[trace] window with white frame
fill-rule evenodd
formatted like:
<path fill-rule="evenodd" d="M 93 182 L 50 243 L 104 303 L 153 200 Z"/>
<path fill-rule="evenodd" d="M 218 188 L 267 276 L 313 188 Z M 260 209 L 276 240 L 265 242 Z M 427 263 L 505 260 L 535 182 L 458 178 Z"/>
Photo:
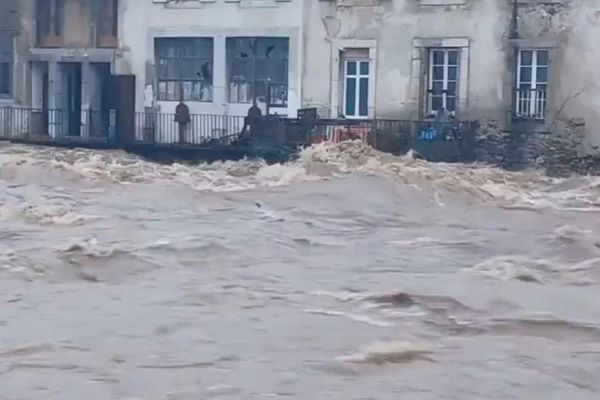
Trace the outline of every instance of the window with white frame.
<path fill-rule="evenodd" d="M 515 116 L 518 118 L 535 119 L 542 120 L 545 118 L 547 102 L 547 94 L 549 70 L 549 50 L 524 49 L 518 51 L 517 70 L 517 84 L 515 100 Z"/>
<path fill-rule="evenodd" d="M 185 38 L 178 37 L 174 38 L 155 38 L 155 49 L 157 69 L 158 100 L 169 101 L 197 101 L 208 102 L 212 101 L 213 87 L 213 38 Z"/>
<path fill-rule="evenodd" d="M 456 113 L 458 81 L 459 55 L 459 50 L 455 48 L 433 48 L 429 50 L 428 92 L 427 99 L 427 114 L 431 116 L 436 114 L 440 111 L 446 109 L 452 116 Z"/>
<path fill-rule="evenodd" d="M 343 113 L 346 118 L 368 118 L 368 113 L 369 81 L 370 71 L 369 59 L 345 59 L 343 64 L 344 72 L 344 92 Z"/>

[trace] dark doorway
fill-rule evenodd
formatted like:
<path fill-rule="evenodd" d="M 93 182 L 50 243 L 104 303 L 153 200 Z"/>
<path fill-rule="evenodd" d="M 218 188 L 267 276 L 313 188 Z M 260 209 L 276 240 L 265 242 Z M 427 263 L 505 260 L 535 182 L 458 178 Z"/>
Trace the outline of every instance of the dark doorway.
<path fill-rule="evenodd" d="M 110 108 L 116 110 L 116 134 L 117 144 L 121 146 L 125 146 L 134 142 L 135 138 L 135 75 L 112 75 L 111 80 L 110 91 L 109 95 L 110 101 Z"/>
<path fill-rule="evenodd" d="M 67 136 L 81 136 L 81 119 L 82 97 L 82 67 L 80 63 L 65 63 L 63 66 L 65 72 L 64 77 L 66 81 L 67 119 Z"/>
<path fill-rule="evenodd" d="M 90 94 L 89 102 L 90 108 L 90 121 L 91 127 L 90 136 L 97 137 L 107 137 L 110 125 L 110 87 L 111 67 L 109 63 L 91 63 L 91 74 L 88 81 L 88 90 Z"/>
<path fill-rule="evenodd" d="M 43 73 L 42 78 L 42 130 L 41 134 L 48 135 L 49 115 L 49 75 L 47 71 Z"/>

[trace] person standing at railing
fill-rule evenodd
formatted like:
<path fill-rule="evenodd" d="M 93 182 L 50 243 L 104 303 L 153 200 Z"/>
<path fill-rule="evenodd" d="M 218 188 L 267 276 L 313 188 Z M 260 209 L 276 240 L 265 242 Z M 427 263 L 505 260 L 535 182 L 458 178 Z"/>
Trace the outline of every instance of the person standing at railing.
<path fill-rule="evenodd" d="M 179 103 L 176 107 L 175 112 L 175 121 L 178 125 L 178 140 L 180 144 L 184 144 L 186 139 L 187 133 L 188 128 L 191 121 L 190 112 L 188 106 L 183 102 L 183 98 L 181 98 Z"/>

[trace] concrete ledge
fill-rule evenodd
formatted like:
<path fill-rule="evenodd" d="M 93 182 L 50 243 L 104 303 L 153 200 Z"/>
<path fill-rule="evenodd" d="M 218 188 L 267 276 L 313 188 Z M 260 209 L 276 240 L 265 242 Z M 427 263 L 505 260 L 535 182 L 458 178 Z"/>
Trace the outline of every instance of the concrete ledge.
<path fill-rule="evenodd" d="M 118 53 L 118 50 L 114 49 L 76 49 L 58 48 L 54 49 L 40 48 L 31 48 L 29 51 L 29 60 L 36 62 L 104 62 L 109 63 L 113 61 Z"/>

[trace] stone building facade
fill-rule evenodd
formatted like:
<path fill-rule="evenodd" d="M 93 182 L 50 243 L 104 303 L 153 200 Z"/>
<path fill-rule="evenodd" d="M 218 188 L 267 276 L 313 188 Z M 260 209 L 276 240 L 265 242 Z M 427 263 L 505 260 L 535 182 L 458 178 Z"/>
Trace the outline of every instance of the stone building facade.
<path fill-rule="evenodd" d="M 11 3 L 12 23 L 16 25 L 12 41 L 11 92 L 4 100 L 4 105 L 11 105 L 29 109 L 28 113 L 20 112 L 11 113 L 14 129 L 27 129 L 48 135 L 85 136 L 94 131 L 103 131 L 108 124 L 109 114 L 107 88 L 110 75 L 115 72 L 115 62 L 120 56 L 117 25 L 119 8 L 119 0 L 2 0 L 2 8 Z"/>
<path fill-rule="evenodd" d="M 1 4 L 19 4 L 20 30 L 12 28 L 11 91 L 0 100 L 37 108 L 74 108 L 102 110 L 102 91 L 108 75 L 129 75 L 135 77 L 135 109 L 139 112 L 150 110 L 171 113 L 182 99 L 194 114 L 245 115 L 254 102 L 265 112 L 294 117 L 299 107 L 316 107 L 322 117 L 357 119 L 376 118 L 428 120 L 442 111 L 459 120 L 476 121 L 479 125 L 479 153 L 482 158 L 507 160 L 506 150 L 521 143 L 532 151 L 525 158 L 539 162 L 533 143 L 544 143 L 552 137 L 552 148 L 572 148 L 579 155 L 597 153 L 600 145 L 600 86 L 596 80 L 600 65 L 600 53 L 594 39 L 600 35 L 600 0 L 115 0 L 7 0 Z M 0 44 L 6 30 L 0 24 Z"/>
<path fill-rule="evenodd" d="M 564 131 L 576 118 L 585 138 L 580 150 L 587 153 L 596 151 L 600 142 L 600 88 L 596 73 L 600 68 L 600 52 L 595 48 L 594 40 L 600 33 L 600 0 L 333 0 L 311 2 L 306 30 L 308 54 L 312 60 L 327 60 L 328 64 L 306 60 L 303 85 L 304 105 L 313 105 L 331 116 L 347 115 L 348 94 L 347 83 L 353 85 L 354 75 L 348 80 L 344 75 L 344 64 L 356 58 L 367 60 L 370 66 L 366 93 L 351 91 L 351 95 L 365 97 L 367 117 L 424 119 L 432 117 L 440 106 L 445 106 L 457 119 L 479 121 L 487 135 L 497 136 L 512 132 L 526 132 L 542 134 Z"/>

